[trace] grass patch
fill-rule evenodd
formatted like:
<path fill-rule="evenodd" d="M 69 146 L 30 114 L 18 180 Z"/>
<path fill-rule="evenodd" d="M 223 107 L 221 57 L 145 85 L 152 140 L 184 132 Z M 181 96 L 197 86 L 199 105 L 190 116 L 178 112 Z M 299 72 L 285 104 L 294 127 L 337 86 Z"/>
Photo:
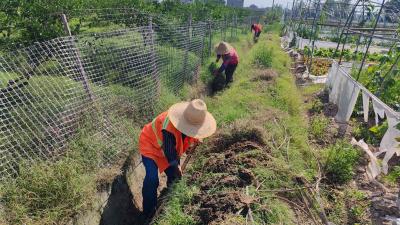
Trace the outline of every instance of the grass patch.
<path fill-rule="evenodd" d="M 6 208 L 3 217 L 11 224 L 65 224 L 75 214 L 86 207 L 93 195 L 93 191 L 96 187 L 93 177 L 92 179 L 93 174 L 84 173 L 84 168 L 82 164 L 75 160 L 67 157 L 66 159 L 53 163 L 48 164 L 44 162 L 31 165 L 24 165 L 20 166 L 19 176 L 14 180 L 4 183 L 1 187 L 1 192 L 2 202 Z"/>
<path fill-rule="evenodd" d="M 323 139 L 326 133 L 328 126 L 330 122 L 328 118 L 327 118 L 323 115 L 319 114 L 311 118 L 309 129 L 310 129 L 310 134 L 314 136 L 314 138 L 321 139 Z"/>
<path fill-rule="evenodd" d="M 324 170 L 329 181 L 335 183 L 339 184 L 343 184 L 349 181 L 353 178 L 354 174 L 354 170 L 357 163 L 361 155 L 359 150 L 355 149 L 352 145 L 344 141 L 341 141 L 330 147 L 324 151 L 325 159 L 324 166 Z"/>
<path fill-rule="evenodd" d="M 394 166 L 388 174 L 383 177 L 383 179 L 393 185 L 397 184 L 400 178 L 400 166 Z"/>
<path fill-rule="evenodd" d="M 263 45 L 256 47 L 258 48 L 254 51 L 253 62 L 256 65 L 264 67 L 269 68 L 272 66 L 272 56 L 273 58 L 272 50 L 267 47 L 266 44 L 263 44 Z"/>
<path fill-rule="evenodd" d="M 171 199 L 165 209 L 165 213 L 163 217 L 156 221 L 156 224 L 161 225 L 185 225 L 196 224 L 196 221 L 189 215 L 186 212 L 182 211 L 181 206 L 188 203 L 198 191 L 195 187 L 187 187 L 187 182 L 184 178 L 182 181 L 174 185 L 174 192 L 170 193 L 169 199 Z"/>

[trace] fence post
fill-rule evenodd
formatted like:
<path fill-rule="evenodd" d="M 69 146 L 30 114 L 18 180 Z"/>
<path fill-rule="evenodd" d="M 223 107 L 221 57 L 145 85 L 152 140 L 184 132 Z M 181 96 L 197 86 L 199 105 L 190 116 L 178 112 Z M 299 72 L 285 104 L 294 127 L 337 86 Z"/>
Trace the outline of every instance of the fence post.
<path fill-rule="evenodd" d="M 84 89 L 87 94 L 90 101 L 94 101 L 94 98 L 89 86 L 89 82 L 85 71 L 82 63 L 81 58 L 79 51 L 79 50 L 76 46 L 74 41 L 72 35 L 68 22 L 67 18 L 65 14 L 61 14 L 61 20 L 63 24 L 65 33 L 70 37 L 71 37 L 72 44 L 75 49 L 76 50 L 73 50 L 75 55 L 77 59 L 77 65 L 80 73 L 83 86 Z"/>
<path fill-rule="evenodd" d="M 238 27 L 237 16 L 235 13 L 235 35 L 237 38 L 238 34 Z"/>
<path fill-rule="evenodd" d="M 234 17 L 230 18 L 232 19 L 230 25 L 231 30 L 230 28 L 231 34 L 231 41 L 233 38 L 233 30 L 234 26 L 233 28 L 234 22 Z"/>
<path fill-rule="evenodd" d="M 208 22 L 209 39 L 209 55 L 211 58 L 212 52 L 212 27 L 210 19 Z"/>
<path fill-rule="evenodd" d="M 151 74 L 155 82 L 156 86 L 156 96 L 154 97 L 158 98 L 160 96 L 161 90 L 160 77 L 158 76 L 157 65 L 155 54 L 154 32 L 153 27 L 152 18 L 153 17 L 149 16 L 149 25 L 148 23 L 149 31 L 150 49 L 151 65 Z"/>
<path fill-rule="evenodd" d="M 203 31 L 201 46 L 201 65 L 203 65 L 205 54 L 205 44 L 207 33 L 207 24 L 204 24 Z"/>
<path fill-rule="evenodd" d="M 184 61 L 183 70 L 184 76 L 188 76 L 185 74 L 188 72 L 187 70 L 189 54 L 191 42 L 191 37 L 192 19 L 192 14 L 190 14 L 188 19 L 187 30 L 187 38 L 185 46 L 185 52 Z"/>
<path fill-rule="evenodd" d="M 225 15 L 224 20 L 225 20 L 224 23 L 224 36 L 223 40 L 226 41 L 226 37 L 227 23 L 227 18 Z"/>

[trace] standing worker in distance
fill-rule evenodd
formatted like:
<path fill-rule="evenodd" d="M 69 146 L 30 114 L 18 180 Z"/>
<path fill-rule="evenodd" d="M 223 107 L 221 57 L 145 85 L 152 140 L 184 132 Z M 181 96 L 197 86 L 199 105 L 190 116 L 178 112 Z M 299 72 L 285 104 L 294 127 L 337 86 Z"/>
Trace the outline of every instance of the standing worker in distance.
<path fill-rule="evenodd" d="M 139 139 L 139 148 L 146 173 L 143 184 L 142 194 L 143 196 L 143 215 L 149 218 L 155 212 L 157 204 L 157 189 L 159 185 L 159 181 L 158 172 L 165 172 L 167 176 L 167 186 L 169 187 L 174 181 L 182 176 L 182 172 L 180 166 L 180 158 L 190 147 L 198 144 L 201 139 L 211 136 L 216 130 L 216 122 L 213 116 L 207 111 L 207 107 L 204 101 L 199 99 L 188 102 L 182 102 L 172 105 L 169 110 L 160 114 L 150 123 L 144 126 Z"/>
<path fill-rule="evenodd" d="M 256 24 L 252 24 L 251 27 L 251 31 L 254 31 L 254 41 L 256 41 L 259 37 L 261 33 L 262 29 L 262 28 L 261 24 L 254 23 Z"/>
<path fill-rule="evenodd" d="M 219 69 L 214 71 L 214 75 L 218 75 L 225 71 L 226 81 L 226 85 L 227 87 L 229 83 L 233 81 L 233 74 L 235 71 L 239 62 L 239 57 L 236 50 L 229 44 L 225 42 L 221 42 L 215 46 L 215 49 L 217 56 L 216 62 L 218 63 L 221 57 L 223 61 L 223 62 Z"/>

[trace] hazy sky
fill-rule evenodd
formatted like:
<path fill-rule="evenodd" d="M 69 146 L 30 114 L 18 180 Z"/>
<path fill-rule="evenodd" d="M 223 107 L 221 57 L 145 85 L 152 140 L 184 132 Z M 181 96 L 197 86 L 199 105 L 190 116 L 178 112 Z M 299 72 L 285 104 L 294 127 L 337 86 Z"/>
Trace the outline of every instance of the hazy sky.
<path fill-rule="evenodd" d="M 248 6 L 252 4 L 254 4 L 258 6 L 259 8 L 263 8 L 268 7 L 272 5 L 273 0 L 244 0 L 244 6 Z M 291 8 L 293 1 L 294 0 L 275 0 L 275 3 L 284 6 L 282 7 L 286 7 L 289 2 L 289 8 Z M 375 2 L 382 2 L 382 0 L 375 0 Z M 352 0 L 353 4 L 355 1 L 356 0 Z M 322 2 L 326 2 L 323 0 L 322 0 Z"/>
<path fill-rule="evenodd" d="M 267 7 L 272 6 L 272 4 L 273 0 L 244 0 L 244 6 L 248 6 L 252 4 L 254 4 L 258 6 L 259 8 L 263 8 Z M 286 7 L 287 3 L 289 3 L 289 8 L 290 8 L 293 1 L 291 0 L 275 0 L 275 4 L 279 4 L 283 6 L 284 7 Z"/>

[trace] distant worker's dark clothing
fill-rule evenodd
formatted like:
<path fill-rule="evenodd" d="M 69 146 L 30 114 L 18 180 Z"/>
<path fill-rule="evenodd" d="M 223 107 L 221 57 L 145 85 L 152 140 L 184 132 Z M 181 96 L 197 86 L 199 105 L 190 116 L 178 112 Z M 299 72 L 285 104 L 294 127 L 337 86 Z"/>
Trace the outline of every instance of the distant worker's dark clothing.
<path fill-rule="evenodd" d="M 220 73 L 224 72 L 225 70 L 226 81 L 226 85 L 233 81 L 233 75 L 239 62 L 239 57 L 235 49 L 231 49 L 229 53 L 224 55 L 217 55 L 217 59 L 218 59 L 222 57 L 223 61 L 222 65 L 221 66 L 218 71 Z"/>

